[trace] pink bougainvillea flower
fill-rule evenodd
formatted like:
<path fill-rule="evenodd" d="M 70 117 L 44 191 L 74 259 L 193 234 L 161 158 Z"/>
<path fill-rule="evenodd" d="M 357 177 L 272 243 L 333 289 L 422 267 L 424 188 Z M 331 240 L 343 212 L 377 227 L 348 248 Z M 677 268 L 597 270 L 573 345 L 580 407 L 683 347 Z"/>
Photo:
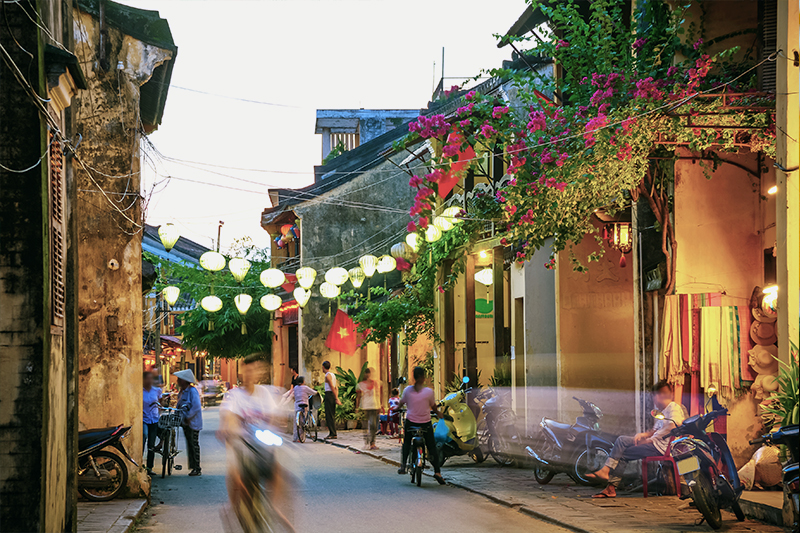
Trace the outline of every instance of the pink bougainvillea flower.
<path fill-rule="evenodd" d="M 429 226 L 429 221 L 427 217 L 420 217 L 418 223 L 418 227 L 421 229 L 425 229 Z"/>
<path fill-rule="evenodd" d="M 569 157 L 567 153 L 566 152 L 561 154 L 555 164 L 559 167 L 563 166 L 563 165 Z"/>
<path fill-rule="evenodd" d="M 509 113 L 510 109 L 506 106 L 495 106 L 493 109 L 492 116 L 493 118 L 498 119 L 502 117 L 505 114 Z"/>
<path fill-rule="evenodd" d="M 443 147 L 443 156 L 447 158 L 451 158 L 458 154 L 459 150 L 459 146 L 456 144 L 448 144 Z"/>
<path fill-rule="evenodd" d="M 413 220 L 409 222 L 407 226 L 407 230 L 409 233 L 413 233 L 417 231 L 417 227 L 414 221 Z"/>
<path fill-rule="evenodd" d="M 618 159 L 622 161 L 626 161 L 631 158 L 632 154 L 632 148 L 630 144 L 626 143 L 624 147 L 618 151 L 617 155 Z"/>
<path fill-rule="evenodd" d="M 442 285 L 439 285 L 437 288 L 437 290 L 441 293 L 445 293 L 445 290 Z"/>
<path fill-rule="evenodd" d="M 500 243 L 505 246 L 506 244 L 507 246 L 508 242 L 506 238 L 501 238 Z"/>
<path fill-rule="evenodd" d="M 517 211 L 517 206 L 515 205 L 509 204 L 505 206 L 505 210 L 508 212 L 510 216 L 513 216 Z"/>
<path fill-rule="evenodd" d="M 483 124 L 481 127 L 481 133 L 486 139 L 490 139 L 492 137 L 497 134 L 497 132 L 491 125 L 487 124 Z"/>
<path fill-rule="evenodd" d="M 409 185 L 414 188 L 419 187 L 422 183 L 423 180 L 419 176 L 413 175 L 409 181 Z"/>
<path fill-rule="evenodd" d="M 476 92 L 474 89 L 466 94 L 465 96 L 465 100 L 469 101 L 473 100 L 476 96 Z"/>
<path fill-rule="evenodd" d="M 634 51 L 639 52 L 643 46 L 647 43 L 648 39 L 646 38 L 639 38 L 634 41 L 633 45 Z"/>
<path fill-rule="evenodd" d="M 545 150 L 547 151 L 543 152 L 540 158 L 540 162 L 543 164 L 547 164 L 551 163 L 555 161 L 555 159 L 551 152 L 549 150 Z"/>
<path fill-rule="evenodd" d="M 693 44 L 693 48 L 694 50 L 698 50 L 702 45 L 704 42 L 702 38 L 701 38 Z"/>
<path fill-rule="evenodd" d="M 543 112 L 539 111 L 534 111 L 529 114 L 530 119 L 527 126 L 529 131 L 533 132 L 546 129 L 546 116 Z"/>
<path fill-rule="evenodd" d="M 568 41 L 562 40 L 558 40 L 556 46 L 556 50 L 558 50 L 561 48 L 566 48 L 570 46 L 570 44 Z"/>
<path fill-rule="evenodd" d="M 444 94 L 446 98 L 450 96 L 450 95 L 459 91 L 460 87 L 457 85 L 452 85 L 450 89 L 444 91 Z"/>
<path fill-rule="evenodd" d="M 475 104 L 473 103 L 469 103 L 468 105 L 459 107 L 456 112 L 459 116 L 469 114 L 473 111 Z"/>
<path fill-rule="evenodd" d="M 462 128 L 466 128 L 466 127 L 470 126 L 471 122 L 469 119 L 465 119 L 460 121 L 459 124 Z"/>
<path fill-rule="evenodd" d="M 403 258 L 401 257 L 400 257 L 396 259 L 396 266 L 397 270 L 402 272 L 410 270 L 411 266 L 411 264 Z"/>

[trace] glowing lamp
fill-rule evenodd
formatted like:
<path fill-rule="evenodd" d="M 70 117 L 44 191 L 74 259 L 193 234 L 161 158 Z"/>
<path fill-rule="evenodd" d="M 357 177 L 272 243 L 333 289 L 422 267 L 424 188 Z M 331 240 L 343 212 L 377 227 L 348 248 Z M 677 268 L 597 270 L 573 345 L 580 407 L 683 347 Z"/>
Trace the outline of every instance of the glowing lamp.
<path fill-rule="evenodd" d="M 454 226 L 449 217 L 441 216 L 436 216 L 433 221 L 433 225 L 439 229 L 444 232 L 448 231 L 454 227 Z"/>
<path fill-rule="evenodd" d="M 434 225 L 429 225 L 425 231 L 425 240 L 430 243 L 438 241 L 442 236 L 442 232 L 439 228 Z"/>
<path fill-rule="evenodd" d="M 705 391 L 709 398 L 713 396 L 717 393 L 717 386 L 715 383 L 711 383 L 706 389 Z"/>
<path fill-rule="evenodd" d="M 174 306 L 177 301 L 180 294 L 180 289 L 175 286 L 168 286 L 163 289 L 162 292 L 164 299 L 170 306 Z"/>
<path fill-rule="evenodd" d="M 413 248 L 405 242 L 401 242 L 392 246 L 390 252 L 393 258 L 402 258 L 408 260 L 413 256 L 414 252 Z"/>
<path fill-rule="evenodd" d="M 384 255 L 379 258 L 377 266 L 377 272 L 383 274 L 393 271 L 396 267 L 396 260 L 389 255 Z"/>
<path fill-rule="evenodd" d="M 313 268 L 307 267 L 302 267 L 296 271 L 296 275 L 298 282 L 302 288 L 307 290 L 311 288 L 313 284 L 316 277 L 316 272 Z"/>
<path fill-rule="evenodd" d="M 767 192 L 768 194 L 773 195 L 777 193 L 778 192 L 778 188 L 777 185 L 773 185 L 775 186 L 770 187 Z"/>
<path fill-rule="evenodd" d="M 475 280 L 484 285 L 489 286 L 493 284 L 493 280 L 494 276 L 492 268 L 485 268 L 475 273 Z"/>
<path fill-rule="evenodd" d="M 329 270 L 325 273 L 325 281 L 330 284 L 337 286 L 343 285 L 349 278 L 348 271 L 340 267 L 336 267 Z"/>
<path fill-rule="evenodd" d="M 241 315 L 245 315 L 251 306 L 252 300 L 251 296 L 243 293 L 238 295 L 234 298 L 234 302 L 238 310 Z"/>
<path fill-rule="evenodd" d="M 416 233 L 409 233 L 405 239 L 406 243 L 411 247 L 414 252 L 418 251 L 420 246 L 419 239 L 419 235 Z"/>
<path fill-rule="evenodd" d="M 365 255 L 359 259 L 359 264 L 367 278 L 371 278 L 374 274 L 376 270 L 378 263 L 378 258 L 373 255 Z"/>
<path fill-rule="evenodd" d="M 280 308 L 282 304 L 282 299 L 278 296 L 274 294 L 268 294 L 263 296 L 260 300 L 260 304 L 264 309 L 268 311 L 273 312 Z"/>
<path fill-rule="evenodd" d="M 360 288 L 366 278 L 364 271 L 361 267 L 355 267 L 350 269 L 348 273 L 349 278 L 354 288 Z"/>
<path fill-rule="evenodd" d="M 199 261 L 201 267 L 209 271 L 215 272 L 221 270 L 225 267 L 226 261 L 223 255 L 214 251 L 208 251 L 200 256 Z"/>
<path fill-rule="evenodd" d="M 335 298 L 340 295 L 341 291 L 340 287 L 336 285 L 327 282 L 323 282 L 320 287 L 320 291 L 323 297 L 330 299 Z"/>
<path fill-rule="evenodd" d="M 251 263 L 247 260 L 243 258 L 234 258 L 229 261 L 228 266 L 232 274 L 236 281 L 241 283 L 244 279 L 249 271 L 251 267 Z"/>
<path fill-rule="evenodd" d="M 764 295 L 762 299 L 762 309 L 767 316 L 775 316 L 777 313 L 777 309 L 778 285 L 773 285 L 765 288 L 762 291 Z"/>
<path fill-rule="evenodd" d="M 180 235 L 175 225 L 167 223 L 160 226 L 158 230 L 158 234 L 162 244 L 167 252 L 171 250 L 179 238 Z"/>
<path fill-rule="evenodd" d="M 298 303 L 300 307 L 305 307 L 309 300 L 311 296 L 311 291 L 301 288 L 303 287 L 298 287 L 293 290 L 293 295 L 295 299 Z"/>
<path fill-rule="evenodd" d="M 630 252 L 632 248 L 632 241 L 631 224 L 626 222 L 622 223 L 615 223 L 607 225 L 605 229 L 605 236 L 610 246 L 624 254 Z"/>
<path fill-rule="evenodd" d="M 216 312 L 222 309 L 223 305 L 222 300 L 218 297 L 214 295 L 210 295 L 203 298 L 200 303 L 201 307 L 206 311 L 211 313 Z"/>
<path fill-rule="evenodd" d="M 443 211 L 441 216 L 446 217 L 451 224 L 456 225 L 464 222 L 459 216 L 462 212 L 462 208 L 457 206 L 452 206 L 447 208 Z"/>
<path fill-rule="evenodd" d="M 281 285 L 285 282 L 285 274 L 280 270 L 275 268 L 271 268 L 263 271 L 260 275 L 260 280 L 263 285 L 269 288 L 276 288 Z"/>

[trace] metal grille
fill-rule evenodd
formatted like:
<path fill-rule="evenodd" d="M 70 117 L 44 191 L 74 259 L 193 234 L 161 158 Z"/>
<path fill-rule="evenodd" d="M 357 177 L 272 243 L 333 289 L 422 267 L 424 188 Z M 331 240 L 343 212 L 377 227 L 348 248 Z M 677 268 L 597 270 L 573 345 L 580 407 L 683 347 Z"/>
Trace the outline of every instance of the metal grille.
<path fill-rule="evenodd" d="M 50 136 L 49 161 L 49 180 L 51 225 L 50 246 L 50 264 L 52 324 L 56 326 L 63 326 L 66 297 L 65 293 L 64 264 L 64 188 L 63 155 L 60 142 L 51 131 Z"/>
<path fill-rule="evenodd" d="M 158 427 L 162 429 L 176 428 L 181 426 L 182 422 L 183 414 L 181 411 L 174 410 L 176 411 L 170 411 L 160 415 L 158 422 Z"/>

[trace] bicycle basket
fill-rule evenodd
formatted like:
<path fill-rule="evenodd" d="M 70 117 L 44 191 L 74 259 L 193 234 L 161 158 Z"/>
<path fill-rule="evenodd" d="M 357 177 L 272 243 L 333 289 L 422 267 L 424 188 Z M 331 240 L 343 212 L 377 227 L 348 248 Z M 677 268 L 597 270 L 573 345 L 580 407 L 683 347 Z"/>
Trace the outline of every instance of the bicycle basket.
<path fill-rule="evenodd" d="M 180 411 L 171 411 L 163 414 L 159 417 L 158 424 L 159 429 L 167 429 L 174 428 L 178 427 L 182 425 L 183 413 Z"/>

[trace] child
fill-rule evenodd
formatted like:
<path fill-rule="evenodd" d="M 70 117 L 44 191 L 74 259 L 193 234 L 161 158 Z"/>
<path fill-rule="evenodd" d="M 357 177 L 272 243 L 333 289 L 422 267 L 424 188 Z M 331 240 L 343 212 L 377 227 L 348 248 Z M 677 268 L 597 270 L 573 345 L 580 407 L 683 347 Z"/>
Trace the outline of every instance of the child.
<path fill-rule="evenodd" d="M 296 382 L 294 386 L 289 392 L 293 393 L 295 404 L 295 420 L 297 420 L 297 413 L 303 411 L 301 422 L 304 420 L 307 410 L 310 397 L 316 394 L 318 394 L 317 391 L 305 385 L 303 376 L 298 376 L 292 380 Z M 299 437 L 297 424 L 295 424 L 293 438 L 293 442 L 299 442 Z"/>
<path fill-rule="evenodd" d="M 399 420 L 399 405 L 400 401 L 398 388 L 394 388 L 392 391 L 392 395 L 388 400 L 389 411 L 388 412 L 388 434 L 393 436 L 398 434 Z"/>

